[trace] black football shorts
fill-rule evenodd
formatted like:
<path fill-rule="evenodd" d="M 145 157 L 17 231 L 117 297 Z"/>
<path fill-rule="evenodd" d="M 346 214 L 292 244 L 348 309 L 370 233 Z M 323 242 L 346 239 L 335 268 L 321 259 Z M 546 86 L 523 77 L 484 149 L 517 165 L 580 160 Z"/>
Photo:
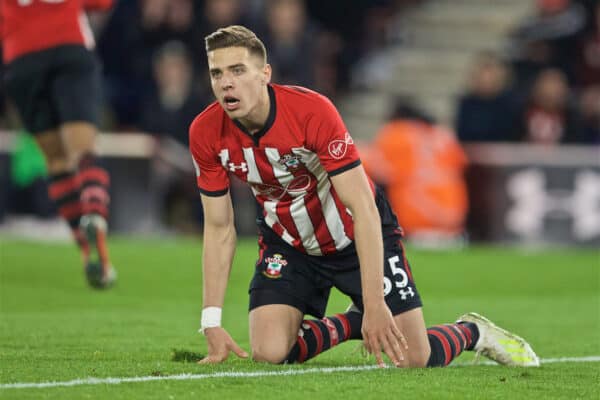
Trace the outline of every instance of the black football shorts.
<path fill-rule="evenodd" d="M 94 53 L 80 45 L 65 45 L 23 55 L 14 60 L 6 66 L 4 78 L 5 87 L 8 96 L 16 107 L 27 130 L 33 134 L 54 129 L 65 122 L 84 121 L 97 124 L 99 119 L 101 89 L 100 64 Z"/>
<path fill-rule="evenodd" d="M 258 224 L 261 232 L 259 240 L 259 258 L 256 264 L 253 278 L 250 285 L 250 310 L 267 304 L 284 304 L 292 306 L 304 313 L 320 318 L 324 316 L 331 288 L 335 287 L 348 296 L 359 309 L 363 311 L 361 281 L 358 257 L 353 244 L 337 254 L 329 256 L 309 256 L 297 250 L 282 240 L 265 223 Z M 384 293 L 386 302 L 394 316 L 422 305 L 401 241 L 401 234 L 395 218 L 384 195 L 378 191 L 377 199 L 378 207 L 382 220 L 384 240 Z"/>

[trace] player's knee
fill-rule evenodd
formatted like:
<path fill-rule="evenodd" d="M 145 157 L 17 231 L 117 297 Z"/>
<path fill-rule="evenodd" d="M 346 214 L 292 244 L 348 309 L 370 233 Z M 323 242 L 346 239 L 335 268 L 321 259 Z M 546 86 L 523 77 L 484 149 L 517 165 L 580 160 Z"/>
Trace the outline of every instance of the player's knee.
<path fill-rule="evenodd" d="M 66 158 L 46 158 L 46 165 L 49 175 L 56 175 L 70 170 L 70 164 Z"/>
<path fill-rule="evenodd" d="M 45 136 L 42 140 L 38 140 L 38 143 L 45 157 L 46 163 L 48 170 L 51 174 L 62 172 L 68 169 L 68 158 L 64 150 L 63 146 L 61 142 L 57 140 L 52 140 L 52 136 Z"/>
<path fill-rule="evenodd" d="M 283 362 L 287 357 L 290 351 L 287 347 L 282 345 L 280 346 L 269 344 L 271 345 L 253 345 L 252 350 L 252 357 L 254 361 L 260 362 L 264 362 L 274 364 L 279 364 Z"/>
<path fill-rule="evenodd" d="M 408 363 L 410 368 L 423 368 L 427 366 L 429 359 L 430 355 L 430 351 L 428 351 L 422 350 L 424 351 L 419 351 L 411 353 L 408 358 Z"/>

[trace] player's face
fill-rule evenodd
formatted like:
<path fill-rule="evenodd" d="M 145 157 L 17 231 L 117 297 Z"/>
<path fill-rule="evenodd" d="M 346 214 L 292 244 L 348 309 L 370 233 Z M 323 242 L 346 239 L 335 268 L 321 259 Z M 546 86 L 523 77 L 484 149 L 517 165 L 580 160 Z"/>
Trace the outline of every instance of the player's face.
<path fill-rule="evenodd" d="M 263 64 L 259 57 L 251 55 L 247 48 L 240 47 L 230 47 L 215 50 L 208 52 L 208 64 L 212 89 L 216 98 L 230 118 L 240 119 L 251 118 L 253 114 L 261 114 L 259 109 L 264 103 L 263 96 L 267 95 L 266 86 L 270 79 L 270 66 Z"/>

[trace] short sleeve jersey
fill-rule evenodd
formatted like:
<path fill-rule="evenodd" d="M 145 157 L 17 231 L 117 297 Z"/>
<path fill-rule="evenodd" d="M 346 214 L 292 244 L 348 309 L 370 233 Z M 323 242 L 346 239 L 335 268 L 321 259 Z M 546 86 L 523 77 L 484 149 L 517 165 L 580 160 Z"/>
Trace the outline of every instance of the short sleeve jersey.
<path fill-rule="evenodd" d="M 249 185 L 263 212 L 265 223 L 288 244 L 307 254 L 314 255 L 334 254 L 352 243 L 354 237 L 352 216 L 340 200 L 331 183 L 330 177 L 360 165 L 360 158 L 353 141 L 334 105 L 325 97 L 313 91 L 301 87 L 274 85 L 268 85 L 271 106 L 267 122 L 261 131 L 251 134 L 238 122 L 229 118 L 221 106 L 215 102 L 195 118 L 190 128 L 190 147 L 197 175 L 197 182 L 200 192 L 208 196 L 221 196 L 228 192 L 230 175 L 234 175 Z"/>
<path fill-rule="evenodd" d="M 3 55 L 3 60 L 6 65 L 19 56 L 57 46 L 74 44 L 79 45 L 84 45 L 89 48 L 93 47 L 94 43 L 93 35 L 85 14 L 84 10 L 105 10 L 111 7 L 113 0 L 1 0 L 0 5 L 0 30 L 2 39 Z"/>

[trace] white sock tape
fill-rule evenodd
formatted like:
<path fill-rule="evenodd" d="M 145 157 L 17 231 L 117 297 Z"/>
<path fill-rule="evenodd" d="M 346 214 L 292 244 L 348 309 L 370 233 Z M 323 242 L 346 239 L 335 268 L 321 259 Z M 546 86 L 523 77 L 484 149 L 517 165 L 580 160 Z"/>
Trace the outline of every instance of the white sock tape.
<path fill-rule="evenodd" d="M 204 333 L 204 329 L 208 328 L 219 327 L 221 326 L 222 309 L 219 307 L 207 307 L 202 310 L 201 323 L 201 327 L 199 331 L 200 333 Z"/>

